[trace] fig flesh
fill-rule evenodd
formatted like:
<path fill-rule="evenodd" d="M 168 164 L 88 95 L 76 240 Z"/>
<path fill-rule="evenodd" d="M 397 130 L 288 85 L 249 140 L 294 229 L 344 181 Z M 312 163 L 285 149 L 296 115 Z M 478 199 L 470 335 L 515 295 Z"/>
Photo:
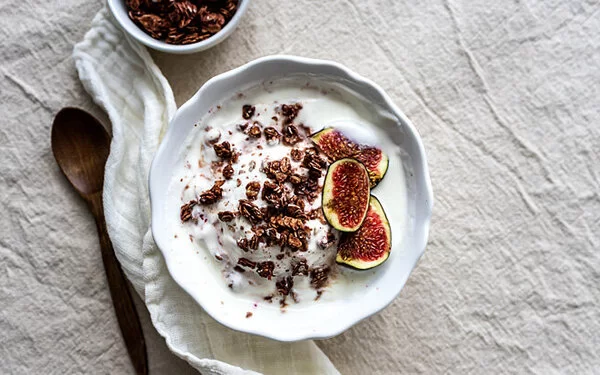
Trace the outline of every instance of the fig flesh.
<path fill-rule="evenodd" d="M 368 173 L 364 165 L 355 159 L 345 158 L 337 161 L 329 166 L 323 187 L 322 204 L 324 216 L 331 226 L 340 231 L 345 232 L 352 232 L 358 230 L 365 218 L 369 207 L 370 193 L 370 185 Z"/>
<path fill-rule="evenodd" d="M 336 258 L 337 263 L 344 264 L 354 268 L 363 270 L 375 267 L 383 263 L 388 259 L 391 249 L 391 231 L 388 219 L 380 203 L 376 197 L 371 196 L 369 207 L 366 217 L 362 225 L 356 232 L 350 233 L 343 233 L 340 238 Z"/>
<path fill-rule="evenodd" d="M 376 186 L 386 173 L 388 168 L 389 160 L 386 154 L 378 148 L 370 146 L 361 145 L 348 138 L 340 131 L 334 128 L 328 127 L 312 135 L 311 139 L 317 146 L 330 160 L 335 161 L 344 158 L 355 158 L 365 165 L 369 174 L 370 183 L 371 187 Z"/>

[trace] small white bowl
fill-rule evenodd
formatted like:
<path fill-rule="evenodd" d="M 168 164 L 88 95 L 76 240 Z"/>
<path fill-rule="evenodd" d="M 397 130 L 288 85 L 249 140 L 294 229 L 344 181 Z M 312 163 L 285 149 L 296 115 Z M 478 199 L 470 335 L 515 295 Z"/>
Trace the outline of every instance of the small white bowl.
<path fill-rule="evenodd" d="M 190 44 L 182 45 L 169 44 L 163 41 L 155 39 L 146 33 L 129 18 L 128 12 L 124 0 L 108 0 L 108 4 L 110 11 L 121 27 L 125 31 L 136 40 L 151 48 L 164 52 L 178 54 L 186 54 L 198 52 L 212 47 L 218 44 L 227 38 L 232 33 L 239 23 L 248 6 L 250 0 L 239 0 L 237 9 L 234 15 L 224 28 L 214 35 L 205 40 Z"/>
<path fill-rule="evenodd" d="M 255 334 L 282 341 L 292 341 L 330 337 L 341 333 L 363 319 L 379 311 L 391 303 L 399 293 L 424 250 L 427 242 L 433 199 L 430 179 L 423 145 L 416 129 L 379 86 L 335 62 L 288 56 L 270 56 L 255 60 L 234 70 L 219 75 L 206 82 L 193 97 L 178 109 L 156 154 L 151 167 L 149 182 L 152 214 L 152 231 L 154 238 L 164 257 L 172 277 L 205 311 L 222 324 L 236 330 Z M 387 134 L 403 149 L 402 162 L 407 185 L 406 196 L 407 217 L 402 243 L 392 248 L 392 252 L 386 263 L 374 269 L 362 293 L 353 294 L 342 299 L 324 302 L 320 301 L 296 309 L 290 307 L 284 314 L 275 306 L 263 313 L 254 313 L 251 319 L 245 319 L 245 311 L 251 311 L 248 300 L 228 291 L 219 273 L 211 272 L 208 267 L 214 266 L 192 252 L 178 251 L 170 245 L 173 235 L 168 229 L 165 213 L 165 202 L 173 171 L 180 161 L 181 148 L 196 124 L 212 106 L 221 102 L 248 85 L 271 81 L 273 78 L 303 74 L 313 79 L 321 77 L 342 84 L 390 114 L 390 127 Z"/>

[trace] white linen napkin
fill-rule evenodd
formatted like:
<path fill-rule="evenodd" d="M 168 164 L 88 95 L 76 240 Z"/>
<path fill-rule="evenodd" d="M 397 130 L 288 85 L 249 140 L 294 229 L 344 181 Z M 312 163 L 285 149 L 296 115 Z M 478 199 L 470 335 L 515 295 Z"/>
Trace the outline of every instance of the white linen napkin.
<path fill-rule="evenodd" d="M 108 231 L 118 258 L 127 276 L 148 307 L 154 326 L 165 339 L 169 348 L 204 374 L 254 374 L 258 372 L 269 374 L 337 374 L 338 372 L 329 360 L 313 342 L 282 343 L 230 330 L 212 319 L 176 284 L 168 273 L 164 259 L 153 241 L 150 229 L 150 208 L 148 190 L 148 173 L 153 156 L 176 108 L 174 97 L 171 88 L 145 48 L 122 32 L 105 7 L 94 18 L 91 29 L 74 49 L 73 56 L 82 83 L 95 102 L 107 112 L 112 124 L 113 136 L 110 155 L 106 165 L 103 200 Z"/>

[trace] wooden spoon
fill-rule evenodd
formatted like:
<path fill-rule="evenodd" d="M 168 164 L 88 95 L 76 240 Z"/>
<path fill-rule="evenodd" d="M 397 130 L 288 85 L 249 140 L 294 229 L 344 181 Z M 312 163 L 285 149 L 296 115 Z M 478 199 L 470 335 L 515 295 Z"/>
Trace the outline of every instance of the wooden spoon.
<path fill-rule="evenodd" d="M 63 108 L 55 117 L 52 128 L 51 140 L 53 154 L 60 168 L 69 181 L 88 205 L 96 221 L 103 261 L 111 295 L 116 314 L 127 349 L 134 367 L 137 374 L 148 374 L 147 356 L 145 342 L 139 318 L 125 277 L 117 259 L 107 232 L 103 209 L 102 196 L 105 164 L 109 154 L 110 146 L 110 137 L 101 124 L 91 114 L 76 108 Z"/>

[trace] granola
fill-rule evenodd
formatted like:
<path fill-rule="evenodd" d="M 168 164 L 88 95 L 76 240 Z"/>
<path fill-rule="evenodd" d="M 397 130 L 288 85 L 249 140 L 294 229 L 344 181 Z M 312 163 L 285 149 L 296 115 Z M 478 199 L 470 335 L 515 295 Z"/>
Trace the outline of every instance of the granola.
<path fill-rule="evenodd" d="M 266 116 L 258 105 L 244 104 L 240 109 L 238 121 L 229 129 L 209 129 L 203 143 L 208 152 L 209 158 L 206 164 L 211 171 L 202 178 L 214 178 L 213 186 L 182 205 L 180 212 L 180 221 L 198 223 L 193 217 L 194 207 L 198 205 L 208 212 L 214 212 L 216 219 L 215 225 L 220 244 L 225 247 L 225 238 L 231 238 L 235 251 L 227 250 L 227 256 L 215 256 L 216 261 L 229 265 L 230 280 L 228 284 L 233 291 L 239 289 L 239 277 L 247 278 L 251 286 L 271 281 L 273 288 L 271 294 L 262 297 L 270 300 L 278 297 L 282 307 L 287 306 L 286 297 L 297 302 L 298 296 L 295 290 L 301 277 L 308 280 L 302 285 L 311 285 L 317 295 L 326 287 L 330 274 L 322 259 L 316 261 L 314 252 L 324 252 L 323 259 L 331 259 L 336 254 L 334 250 L 328 250 L 337 239 L 323 218 L 318 200 L 328 162 L 313 146 L 305 126 L 296 122 L 304 107 L 299 103 L 279 104 L 273 108 L 274 116 Z M 277 148 L 277 157 L 269 153 L 272 148 Z M 263 126 L 259 119 L 269 122 L 268 126 Z"/>
<path fill-rule="evenodd" d="M 170 44 L 186 44 L 195 43 L 209 38 L 220 31 L 232 18 L 238 8 L 238 0 L 126 0 L 125 3 L 130 19 L 135 23 L 145 32 L 152 37 Z"/>

